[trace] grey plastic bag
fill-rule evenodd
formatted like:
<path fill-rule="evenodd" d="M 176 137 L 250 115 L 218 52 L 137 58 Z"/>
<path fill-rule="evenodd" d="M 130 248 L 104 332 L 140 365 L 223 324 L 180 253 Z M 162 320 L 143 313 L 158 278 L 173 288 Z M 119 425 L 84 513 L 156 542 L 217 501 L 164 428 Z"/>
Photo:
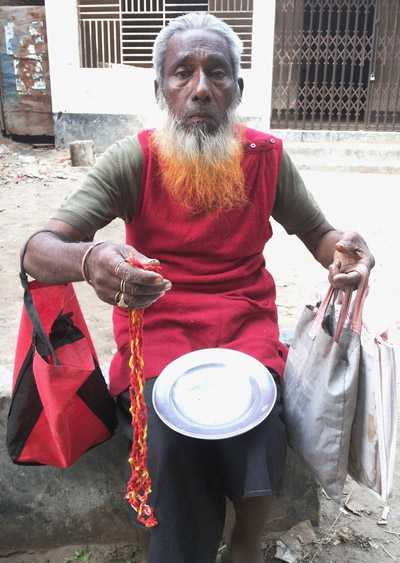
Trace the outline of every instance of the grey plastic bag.
<path fill-rule="evenodd" d="M 345 292 L 341 306 L 334 303 L 337 293 L 331 286 L 324 300 L 319 307 L 306 306 L 297 325 L 293 341 L 290 347 L 283 379 L 285 413 L 289 444 L 310 468 L 314 476 L 329 496 L 340 503 L 347 473 L 352 422 L 355 414 L 360 356 L 361 312 L 367 289 L 368 278 L 365 278 L 357 292 L 354 302 L 353 313 L 350 320 L 351 291 Z"/>

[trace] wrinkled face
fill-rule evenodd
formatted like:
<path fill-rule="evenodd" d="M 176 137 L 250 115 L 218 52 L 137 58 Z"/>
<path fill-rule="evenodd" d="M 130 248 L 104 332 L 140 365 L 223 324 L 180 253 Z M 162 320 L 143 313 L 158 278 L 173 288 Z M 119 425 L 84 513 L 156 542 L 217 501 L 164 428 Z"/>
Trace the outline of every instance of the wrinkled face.
<path fill-rule="evenodd" d="M 169 41 L 164 60 L 162 85 L 156 84 L 156 91 L 161 88 L 169 110 L 182 127 L 188 131 L 198 128 L 210 133 L 215 131 L 227 120 L 227 113 L 240 99 L 241 88 L 234 78 L 229 48 L 225 39 L 215 32 L 203 30 L 189 30 L 175 33 Z"/>

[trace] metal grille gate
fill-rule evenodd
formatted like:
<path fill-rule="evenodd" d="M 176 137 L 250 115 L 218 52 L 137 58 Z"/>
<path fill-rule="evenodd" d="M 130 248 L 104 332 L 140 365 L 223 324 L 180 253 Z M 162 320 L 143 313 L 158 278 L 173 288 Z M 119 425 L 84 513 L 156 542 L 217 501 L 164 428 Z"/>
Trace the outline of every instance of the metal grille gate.
<path fill-rule="evenodd" d="M 272 126 L 276 128 L 315 129 L 349 129 L 400 130 L 400 67 L 399 60 L 400 38 L 400 0 L 283 0 L 276 3 L 276 19 L 272 100 Z"/>
<path fill-rule="evenodd" d="M 253 0 L 92 0 L 78 0 L 81 61 L 81 66 L 85 68 L 93 68 L 108 67 L 113 64 L 124 64 L 145 67 L 152 67 L 152 49 L 155 38 L 161 29 L 173 18 L 186 13 L 196 11 L 207 11 L 222 19 L 234 29 L 243 41 L 244 51 L 242 58 L 242 68 L 250 68 L 252 55 L 252 34 Z"/>

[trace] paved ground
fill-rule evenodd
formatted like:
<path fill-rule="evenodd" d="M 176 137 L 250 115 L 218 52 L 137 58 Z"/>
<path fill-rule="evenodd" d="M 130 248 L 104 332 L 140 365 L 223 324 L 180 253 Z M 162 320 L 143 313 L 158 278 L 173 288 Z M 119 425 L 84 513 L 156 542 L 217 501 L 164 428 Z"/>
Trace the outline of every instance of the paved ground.
<path fill-rule="evenodd" d="M 0 281 L 2 290 L 0 296 L 0 383 L 4 386 L 12 363 L 21 306 L 21 292 L 18 280 L 18 250 L 28 234 L 39 228 L 65 195 L 82 181 L 84 170 L 70 168 L 67 152 L 36 150 L 0 139 L 0 202 L 1 240 Z M 399 176 L 314 172 L 303 172 L 304 178 L 331 222 L 339 228 L 359 230 L 366 238 L 376 256 L 377 264 L 372 279 L 365 317 L 369 325 L 376 331 L 391 325 L 393 338 L 400 343 L 400 290 L 397 249 L 400 193 Z M 324 500 L 322 505 L 323 515 L 317 541 L 310 546 L 308 561 L 328 563 L 353 562 L 369 563 L 400 561 L 400 492 L 394 497 L 388 524 L 385 528 L 376 525 L 383 506 L 368 493 L 349 483 L 346 493 L 354 512 L 339 513 L 334 503 Z M 294 326 L 297 316 L 306 302 L 313 302 L 326 288 L 326 274 L 295 238 L 286 236 L 279 225 L 274 225 L 275 236 L 266 250 L 267 263 L 277 282 L 279 312 L 282 327 Z M 113 351 L 110 317 L 110 308 L 96 299 L 91 288 L 83 284 L 77 284 L 78 293 L 102 362 L 107 364 Z M 135 561 L 127 551 L 121 551 L 121 558 L 110 554 L 114 548 L 103 548 L 78 546 L 64 548 L 60 553 L 15 555 L 7 557 L 8 561 L 32 563 L 64 563 L 68 560 L 98 562 Z M 122 236 L 122 224 L 117 222 L 100 232 L 97 238 L 108 238 L 118 242 Z M 396 466 L 396 492 L 400 484 L 400 458 Z M 272 552 L 266 548 L 267 560 L 271 561 Z"/>

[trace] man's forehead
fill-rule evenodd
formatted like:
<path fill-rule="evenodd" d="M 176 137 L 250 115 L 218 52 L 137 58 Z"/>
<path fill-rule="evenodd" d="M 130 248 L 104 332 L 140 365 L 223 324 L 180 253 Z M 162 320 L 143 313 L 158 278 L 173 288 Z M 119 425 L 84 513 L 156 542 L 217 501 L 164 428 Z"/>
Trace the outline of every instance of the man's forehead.
<path fill-rule="evenodd" d="M 200 56 L 214 59 L 231 64 L 230 51 L 228 44 L 224 37 L 214 31 L 201 29 L 195 29 L 176 32 L 171 38 L 168 43 L 166 51 L 165 62 L 169 65 L 173 65 L 180 61 L 193 57 Z"/>

